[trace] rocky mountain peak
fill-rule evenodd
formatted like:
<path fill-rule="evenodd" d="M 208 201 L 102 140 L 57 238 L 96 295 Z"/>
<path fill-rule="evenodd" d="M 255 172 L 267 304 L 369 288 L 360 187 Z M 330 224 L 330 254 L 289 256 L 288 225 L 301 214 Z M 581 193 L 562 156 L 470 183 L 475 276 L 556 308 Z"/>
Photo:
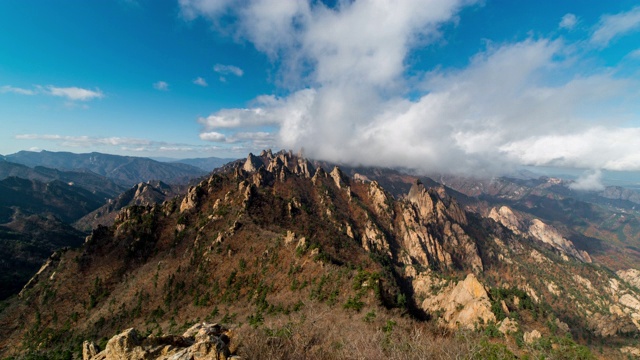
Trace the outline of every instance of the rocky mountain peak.
<path fill-rule="evenodd" d="M 262 158 L 256 156 L 251 153 L 250 152 L 243 166 L 243 169 L 248 172 L 253 172 L 257 171 L 259 167 L 264 165 Z"/>
<path fill-rule="evenodd" d="M 262 150 L 260 154 L 260 157 L 271 159 L 273 158 L 273 154 L 271 149 L 265 149 L 267 150 Z"/>
<path fill-rule="evenodd" d="M 340 190 L 349 184 L 349 180 L 347 176 L 342 172 L 338 166 L 334 166 L 330 174 L 336 185 Z"/>
<path fill-rule="evenodd" d="M 461 224 L 466 224 L 467 220 L 464 211 L 453 198 L 447 195 L 444 187 L 430 188 L 426 189 L 420 180 L 416 180 L 407 195 L 406 199 L 417 206 L 422 217 L 427 218 L 434 217 L 444 221 L 447 217 Z"/>
<path fill-rule="evenodd" d="M 316 171 L 314 165 L 307 159 L 293 154 L 292 151 L 280 151 L 274 154 L 269 149 L 261 152 L 260 156 L 256 156 L 252 154 L 248 156 L 242 167 L 243 170 L 249 174 L 258 172 L 262 166 L 268 172 L 270 177 L 284 181 L 288 174 L 300 175 L 307 178 L 311 178 Z"/>

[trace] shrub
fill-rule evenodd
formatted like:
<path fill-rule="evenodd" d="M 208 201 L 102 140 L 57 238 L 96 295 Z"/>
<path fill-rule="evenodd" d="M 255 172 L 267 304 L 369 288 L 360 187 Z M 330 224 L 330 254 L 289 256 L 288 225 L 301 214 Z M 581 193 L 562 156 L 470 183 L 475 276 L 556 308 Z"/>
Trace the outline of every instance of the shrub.
<path fill-rule="evenodd" d="M 347 301 L 343 306 L 344 309 L 351 309 L 355 310 L 359 312 L 364 306 L 364 303 L 361 301 L 356 297 L 349 297 Z"/>

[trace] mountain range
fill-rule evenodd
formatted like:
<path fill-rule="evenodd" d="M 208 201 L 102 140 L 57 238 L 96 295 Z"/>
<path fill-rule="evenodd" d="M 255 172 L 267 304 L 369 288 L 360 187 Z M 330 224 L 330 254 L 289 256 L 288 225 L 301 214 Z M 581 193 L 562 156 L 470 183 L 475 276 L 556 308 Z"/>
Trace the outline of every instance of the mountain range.
<path fill-rule="evenodd" d="M 84 238 L 96 225 L 112 225 L 117 211 L 128 205 L 160 202 L 185 190 L 189 181 L 205 174 L 204 170 L 185 164 L 167 164 L 143 158 L 126 157 L 96 153 L 80 154 L 49 152 L 22 152 L 0 158 L 0 241 L 3 247 L 1 260 L 4 275 L 0 279 L 0 299 L 16 294 L 55 249 L 79 246 Z M 173 182 L 170 186 L 162 181 Z"/>
<path fill-rule="evenodd" d="M 150 180 L 158 180 L 169 183 L 185 183 L 192 178 L 206 174 L 206 172 L 197 167 L 181 163 L 168 163 L 160 162 L 146 158 L 94 153 L 79 154 L 66 152 L 55 152 L 43 151 L 37 152 L 21 151 L 14 154 L 4 156 L 4 160 L 32 167 L 42 166 L 66 171 L 73 170 L 89 171 L 107 178 L 123 186 L 129 186 Z"/>
<path fill-rule="evenodd" d="M 253 358 L 542 358 L 567 359 L 620 358 L 640 353 L 634 339 L 640 333 L 640 275 L 637 255 L 630 250 L 637 245 L 638 217 L 629 195 L 608 204 L 606 194 L 576 194 L 558 178 L 479 180 L 475 179 L 413 176 L 392 169 L 340 167 L 287 152 L 266 151 L 223 166 L 189 187 L 185 194 L 168 198 L 169 189 L 161 183 L 140 184 L 114 203 L 131 204 L 136 194 L 149 193 L 148 201 L 104 211 L 118 211 L 111 225 L 97 225 L 81 247 L 55 252 L 19 295 L 4 302 L 0 314 L 0 356 L 65 356 L 84 352 L 87 358 L 126 358 L 193 351 L 193 346 L 210 346 L 194 337 L 195 324 L 214 321 L 232 330 L 225 331 L 224 354 Z"/>

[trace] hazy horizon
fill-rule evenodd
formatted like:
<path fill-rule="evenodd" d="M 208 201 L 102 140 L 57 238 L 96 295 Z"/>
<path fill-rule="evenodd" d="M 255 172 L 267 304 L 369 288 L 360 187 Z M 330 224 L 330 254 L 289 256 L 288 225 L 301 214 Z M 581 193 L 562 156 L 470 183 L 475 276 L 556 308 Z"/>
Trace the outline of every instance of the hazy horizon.
<path fill-rule="evenodd" d="M 596 191 L 601 190 L 606 186 L 620 186 L 635 190 L 640 190 L 640 171 L 600 171 L 584 168 L 573 168 L 546 166 L 521 166 L 510 173 L 502 175 L 507 177 L 520 175 L 522 171 L 530 172 L 531 178 L 536 178 L 544 176 L 555 177 L 565 180 L 575 181 L 578 185 L 577 190 Z M 211 156 L 212 157 L 177 158 L 152 156 L 139 156 L 161 162 L 178 162 L 188 160 L 195 160 L 215 158 L 232 161 L 245 158 L 248 153 L 243 156 L 226 158 Z M 425 170 L 419 175 L 432 176 L 437 175 L 437 171 L 431 171 Z M 75 154 L 87 154 L 87 152 L 64 151 Z M 17 153 L 7 154 L 0 154 L 0 157 L 6 157 Z M 43 149 L 36 152 L 48 151 L 46 152 L 56 152 L 49 150 Z M 119 154 L 102 153 L 110 155 L 117 155 Z M 271 150 L 275 152 L 282 150 Z"/>

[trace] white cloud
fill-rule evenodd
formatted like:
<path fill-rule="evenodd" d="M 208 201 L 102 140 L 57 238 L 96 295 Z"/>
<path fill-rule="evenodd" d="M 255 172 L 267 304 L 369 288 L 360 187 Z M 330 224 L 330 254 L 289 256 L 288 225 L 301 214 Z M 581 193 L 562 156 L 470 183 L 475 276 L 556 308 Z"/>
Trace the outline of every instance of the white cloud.
<path fill-rule="evenodd" d="M 640 170 L 640 128 L 617 128 L 595 127 L 579 132 L 573 132 L 565 134 L 548 134 L 533 136 L 505 144 L 501 149 L 506 155 L 521 163 L 528 165 L 547 165 L 586 168 L 597 168 L 609 170 L 631 170 L 636 171 Z"/>
<path fill-rule="evenodd" d="M 599 191 L 604 190 L 605 186 L 602 183 L 602 174 L 600 170 L 593 170 L 586 172 L 574 182 L 569 185 L 570 189 L 581 191 Z"/>
<path fill-rule="evenodd" d="M 578 21 L 577 16 L 571 13 L 568 13 L 563 16 L 560 23 L 559 22 L 559 27 L 561 28 L 570 30 L 574 28 Z"/>
<path fill-rule="evenodd" d="M 401 76 L 404 70 L 404 58 L 413 43 L 424 42 L 436 36 L 438 25 L 449 20 L 466 1 L 435 0 L 430 2 L 418 1 L 394 2 L 390 1 L 372 2 L 339 3 L 339 9 L 330 9 L 321 3 L 310 4 L 306 1 L 252 1 L 235 10 L 238 21 L 237 35 L 250 40 L 256 47 L 274 59 L 282 59 L 281 79 L 291 78 L 290 84 L 295 84 L 305 76 L 300 76 L 313 65 L 308 81 L 315 86 L 293 92 L 290 96 L 282 98 L 270 96 L 259 97 L 251 108 L 222 110 L 198 121 L 204 125 L 204 132 L 210 132 L 222 128 L 238 128 L 254 126 L 277 125 L 281 127 L 278 136 L 281 144 L 290 144 L 313 134 L 313 127 L 307 129 L 307 124 L 327 121 L 329 126 L 342 121 L 346 127 L 350 126 L 342 117 L 349 107 L 333 101 L 348 101 L 349 97 L 360 105 L 370 108 L 378 99 L 378 91 L 386 91 L 388 84 L 399 83 L 396 90 L 400 90 Z M 189 2 L 182 7 L 186 11 L 200 10 L 199 14 L 215 21 L 222 9 L 214 4 L 205 11 L 200 3 Z M 328 111 L 334 114 L 321 114 L 323 104 L 318 103 L 319 98 L 328 105 L 339 105 Z M 224 74 L 231 72 L 230 67 L 218 64 L 214 69 Z M 357 118 L 353 121 L 363 121 Z"/>
<path fill-rule="evenodd" d="M 221 133 L 213 131 L 208 132 L 202 132 L 199 136 L 201 140 L 220 143 L 235 144 L 243 144 L 242 148 L 252 149 L 248 151 L 255 151 L 259 149 L 273 148 L 276 144 L 275 137 L 273 133 L 257 131 L 258 132 L 237 132 L 231 136 L 227 136 Z"/>
<path fill-rule="evenodd" d="M 65 146 L 76 147 L 88 147 L 100 145 L 115 146 L 150 145 L 152 141 L 144 139 L 113 137 L 101 137 L 79 136 L 68 136 L 53 134 L 20 134 L 15 136 L 16 139 L 23 140 L 42 140 L 59 142 L 61 144 Z"/>
<path fill-rule="evenodd" d="M 234 2 L 231 0 L 179 0 L 180 5 L 182 14 L 188 19 L 192 19 L 202 14 L 206 15 L 210 17 L 215 17 L 225 12 L 226 8 Z"/>
<path fill-rule="evenodd" d="M 158 151 L 165 152 L 169 151 L 172 152 L 190 152 L 195 150 L 193 147 L 189 146 L 160 146 L 159 148 L 158 146 Z"/>
<path fill-rule="evenodd" d="M 627 53 L 627 57 L 633 59 L 640 59 L 640 49 L 638 49 L 631 51 L 628 55 Z"/>
<path fill-rule="evenodd" d="M 168 91 L 169 89 L 169 85 L 167 82 L 163 81 L 158 81 L 153 84 L 153 87 L 157 90 L 164 91 Z"/>
<path fill-rule="evenodd" d="M 212 131 L 210 132 L 204 132 L 199 135 L 200 139 L 202 140 L 216 142 L 225 142 L 227 137 L 223 134 L 218 132 Z"/>
<path fill-rule="evenodd" d="M 602 16 L 598 24 L 591 37 L 591 42 L 599 46 L 606 47 L 610 41 L 616 37 L 624 35 L 631 32 L 640 30 L 640 5 L 628 11 L 613 15 L 606 15 Z"/>
<path fill-rule="evenodd" d="M 240 77 L 242 77 L 244 73 L 243 70 L 236 66 L 232 65 L 215 64 L 213 68 L 214 71 L 222 75 L 234 75 Z"/>
<path fill-rule="evenodd" d="M 254 102 L 255 107 L 240 109 L 224 109 L 212 114 L 205 118 L 199 118 L 198 120 L 204 127 L 205 131 L 224 128 L 234 128 L 255 126 L 278 125 L 284 122 L 297 122 L 301 120 L 297 117 L 304 116 L 309 112 L 315 91 L 311 89 L 307 89 L 296 92 L 287 98 L 278 98 L 274 96 L 260 96 Z"/>
<path fill-rule="evenodd" d="M 241 133 L 256 133 L 267 127 L 276 127 L 274 138 L 264 142 L 291 149 L 303 147 L 309 156 L 334 161 L 371 165 L 400 166 L 424 171 L 493 175 L 523 164 L 548 165 L 618 170 L 639 169 L 640 162 L 640 127 L 618 127 L 633 116 L 639 87 L 637 81 L 620 77 L 608 68 L 580 74 L 580 60 L 562 40 L 539 38 L 491 46 L 473 57 L 466 67 L 459 69 L 438 68 L 409 81 L 406 77 L 407 55 L 418 46 L 425 46 L 438 37 L 440 24 L 456 20 L 456 12 L 469 2 L 417 1 L 339 2 L 337 8 L 329 9 L 320 3 L 297 1 L 267 9 L 264 1 L 247 2 L 237 14 L 238 34 L 277 61 L 282 79 L 291 79 L 292 92 L 285 96 L 260 96 L 247 108 L 223 109 L 200 119 L 204 134 L 225 132 L 224 142 L 236 141 Z M 258 147 L 256 139 L 247 138 L 240 148 Z M 420 94 L 409 100 L 406 93 Z"/>
<path fill-rule="evenodd" d="M 13 93 L 23 95 L 29 95 L 29 96 L 41 94 L 65 98 L 69 100 L 69 101 L 65 103 L 65 107 L 72 108 L 78 107 L 87 108 L 87 105 L 80 106 L 75 103 L 75 101 L 89 101 L 95 99 L 100 99 L 105 97 L 104 93 L 98 89 L 93 90 L 76 87 L 59 87 L 51 85 L 45 86 L 35 85 L 33 89 L 27 89 L 7 85 L 0 87 L 0 93 Z"/>
<path fill-rule="evenodd" d="M 22 95 L 36 95 L 37 93 L 36 91 L 32 90 L 5 85 L 5 86 L 0 87 L 0 93 L 12 93 Z"/>
<path fill-rule="evenodd" d="M 54 96 L 63 97 L 73 101 L 86 101 L 103 98 L 104 94 L 99 89 L 93 90 L 75 87 L 62 87 L 48 86 L 44 89 L 47 93 Z"/>
<path fill-rule="evenodd" d="M 178 153 L 182 152 L 203 153 L 220 149 L 220 147 L 189 144 L 173 143 L 138 138 L 116 137 L 73 136 L 54 134 L 20 134 L 15 136 L 15 139 L 29 141 L 45 141 L 54 143 L 65 148 L 106 148 L 111 152 L 119 150 L 126 151 L 147 152 L 151 154 L 159 152 L 169 152 Z M 37 147 L 42 148 L 42 146 Z"/>
<path fill-rule="evenodd" d="M 208 85 L 205 79 L 201 77 L 197 77 L 197 78 L 193 80 L 193 83 L 200 86 L 205 87 L 209 86 Z"/>

